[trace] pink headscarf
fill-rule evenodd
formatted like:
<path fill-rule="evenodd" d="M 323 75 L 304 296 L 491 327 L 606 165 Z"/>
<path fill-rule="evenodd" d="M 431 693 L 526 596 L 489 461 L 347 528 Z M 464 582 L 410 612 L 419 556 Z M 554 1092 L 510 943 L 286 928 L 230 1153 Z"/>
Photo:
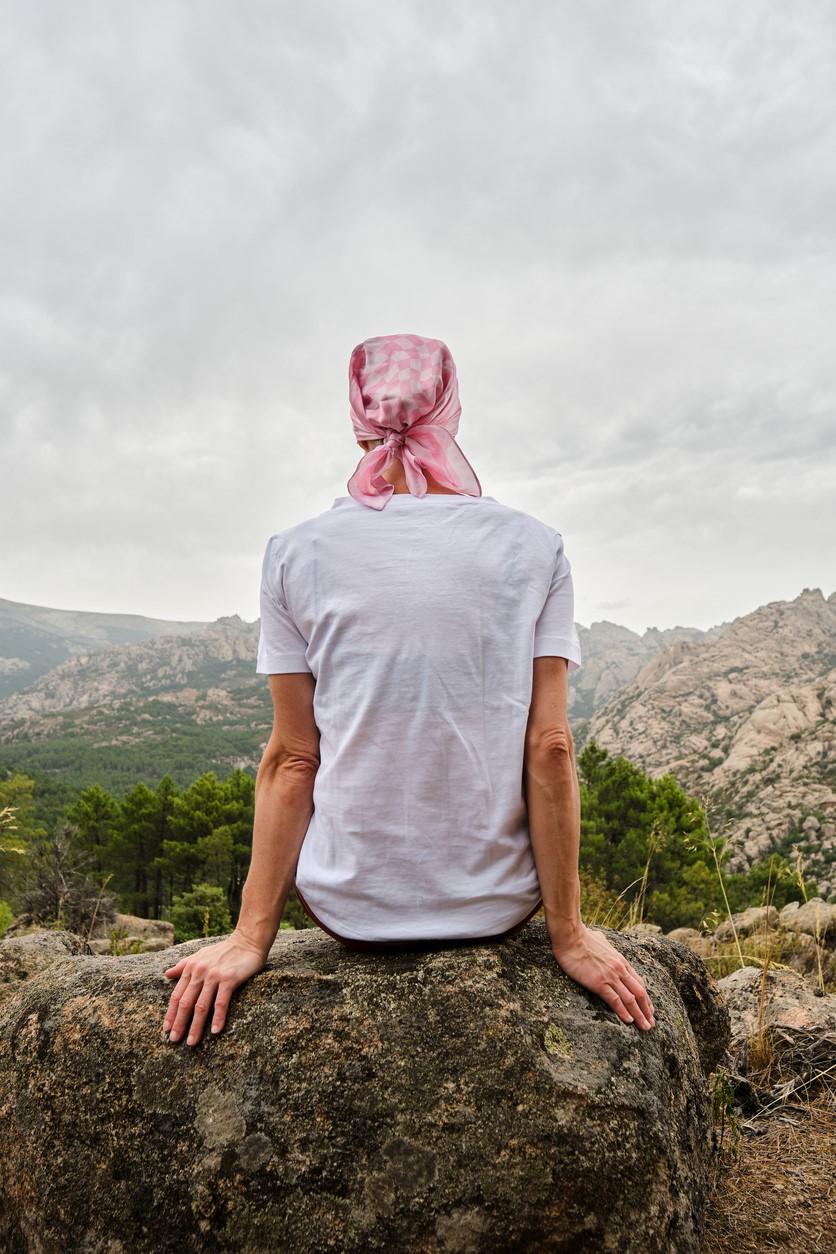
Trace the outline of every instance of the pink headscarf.
<path fill-rule="evenodd" d="M 354 348 L 349 363 L 350 416 L 357 439 L 386 439 L 384 444 L 365 453 L 347 483 L 349 494 L 359 502 L 377 510 L 384 508 L 395 488 L 381 476 L 395 455 L 402 460 L 408 487 L 413 496 L 424 497 L 428 483 L 420 467 L 425 467 L 439 483 L 465 495 L 482 496 L 482 489 L 477 477 L 455 440 L 461 410 L 456 369 L 450 350 L 442 341 L 409 334 L 371 337 Z"/>

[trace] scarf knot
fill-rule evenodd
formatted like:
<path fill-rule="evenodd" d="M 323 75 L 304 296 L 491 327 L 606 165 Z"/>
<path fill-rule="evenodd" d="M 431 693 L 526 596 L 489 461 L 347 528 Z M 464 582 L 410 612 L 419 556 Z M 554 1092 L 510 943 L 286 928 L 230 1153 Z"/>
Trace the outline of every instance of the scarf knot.
<path fill-rule="evenodd" d="M 482 496 L 482 486 L 455 439 L 461 412 L 456 366 L 445 342 L 410 334 L 373 337 L 364 341 L 353 349 L 349 364 L 350 415 L 356 439 L 384 439 L 384 443 L 363 455 L 347 484 L 349 494 L 364 505 L 381 510 L 395 489 L 382 475 L 396 455 L 403 463 L 407 485 L 412 495 L 423 496 L 427 490 L 426 469 L 439 484 L 465 495 Z"/>

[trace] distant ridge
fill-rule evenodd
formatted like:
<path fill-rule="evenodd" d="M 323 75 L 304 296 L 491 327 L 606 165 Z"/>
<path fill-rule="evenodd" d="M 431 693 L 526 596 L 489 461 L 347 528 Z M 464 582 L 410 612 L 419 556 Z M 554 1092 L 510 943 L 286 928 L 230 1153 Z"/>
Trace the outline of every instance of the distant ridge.
<path fill-rule="evenodd" d="M 50 608 L 0 598 L 0 699 L 28 686 L 68 658 L 100 648 L 134 643 L 166 635 L 192 634 L 205 628 L 205 623 L 162 620 L 134 614 L 117 614 Z"/>

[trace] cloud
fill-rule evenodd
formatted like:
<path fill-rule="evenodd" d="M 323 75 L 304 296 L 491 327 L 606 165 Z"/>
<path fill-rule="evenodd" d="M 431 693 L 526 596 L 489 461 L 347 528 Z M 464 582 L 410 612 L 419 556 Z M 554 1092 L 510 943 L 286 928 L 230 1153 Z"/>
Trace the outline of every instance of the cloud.
<path fill-rule="evenodd" d="M 624 604 L 627 626 L 710 625 L 811 585 L 831 591 L 830 531 L 822 525 L 833 498 L 836 365 L 829 340 L 836 316 L 834 10 L 825 2 L 779 9 L 764 3 L 558 5 L 308 3 L 31 4 L 12 3 L 0 52 L 6 107 L 1 124 L 7 191 L 0 204 L 0 420 L 6 473 L 1 507 L 3 596 L 45 604 L 191 618 L 257 614 L 257 572 L 266 535 L 331 505 L 360 457 L 348 423 L 346 369 L 351 348 L 365 336 L 408 329 L 446 339 L 458 363 L 463 408 L 460 441 L 487 493 L 559 526 L 573 559 L 579 622 Z"/>

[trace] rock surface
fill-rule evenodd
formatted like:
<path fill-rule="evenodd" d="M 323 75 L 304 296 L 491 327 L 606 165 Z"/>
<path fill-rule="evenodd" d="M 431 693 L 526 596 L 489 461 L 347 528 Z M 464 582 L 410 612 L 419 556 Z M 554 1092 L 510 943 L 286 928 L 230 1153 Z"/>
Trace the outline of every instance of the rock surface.
<path fill-rule="evenodd" d="M 170 948 L 174 942 L 174 924 L 168 921 L 152 919 L 116 912 L 112 919 L 98 925 L 94 930 L 89 942 L 92 952 L 101 954 L 112 952 L 111 933 L 116 932 L 123 946 L 133 946 L 140 952 L 149 952 L 160 951 Z"/>
<path fill-rule="evenodd" d="M 57 930 L 39 930 L 0 939 L 0 1006 L 18 992 L 24 981 L 58 961 L 69 956 L 91 954 L 91 950 L 82 938 L 71 932 Z"/>
<path fill-rule="evenodd" d="M 739 1077 L 754 1074 L 758 1082 L 771 1084 L 773 1102 L 784 1100 L 796 1087 L 805 1099 L 815 1093 L 824 1084 L 829 1089 L 836 1065 L 836 995 L 831 993 L 818 996 L 803 977 L 794 970 L 768 969 L 764 982 L 760 968 L 745 966 L 718 981 L 731 1013 L 732 1037 L 725 1062 Z M 751 1091 L 744 1085 L 737 1094 L 746 1106 L 751 1099 Z"/>
<path fill-rule="evenodd" d="M 824 944 L 836 947 L 836 904 L 826 902 L 820 897 L 813 897 L 802 904 L 796 901 L 788 903 L 780 912 L 780 925 L 784 928 L 816 937 Z"/>
<path fill-rule="evenodd" d="M 722 942 L 733 939 L 735 934 L 739 937 L 748 937 L 755 931 L 776 926 L 779 919 L 779 912 L 775 906 L 754 906 L 735 914 L 718 925 L 714 932 L 715 939 Z"/>
<path fill-rule="evenodd" d="M 836 994 L 817 996 L 803 976 L 792 970 L 770 969 L 765 976 L 763 1014 L 760 1009 L 761 969 L 753 966 L 743 966 L 717 982 L 729 1007 L 733 1026 L 733 1042 L 741 1041 L 761 1028 L 783 1027 L 821 1033 L 836 1032 Z"/>
<path fill-rule="evenodd" d="M 174 925 L 169 921 L 153 919 L 118 912 L 114 912 L 110 917 L 98 920 L 86 942 L 74 934 L 67 932 L 53 932 L 40 926 L 26 913 L 17 916 L 2 936 L 3 940 L 35 934 L 41 937 L 52 935 L 71 937 L 75 945 L 84 945 L 83 949 L 74 948 L 69 951 L 99 954 L 123 953 L 129 946 L 136 952 L 153 952 L 170 948 L 174 943 Z M 119 946 L 114 951 L 114 934 Z M 0 985 L 3 978 L 0 970 Z"/>
<path fill-rule="evenodd" d="M 420 1252 L 565 1250 L 665 1254 L 699 1251 L 711 1134 L 706 1074 L 723 1056 L 729 1040 L 728 1012 L 705 966 L 688 948 L 660 937 L 605 933 L 644 976 L 654 1002 L 658 1027 L 643 1034 L 563 974 L 550 953 L 544 923 L 538 919 L 507 941 L 383 954 L 350 952 L 317 929 L 279 933 L 266 968 L 235 993 L 225 1032 L 194 1047 L 166 1042 L 160 1026 L 172 985 L 161 974 L 172 962 L 212 941 L 191 941 L 163 952 L 115 957 L 65 955 L 24 982 L 0 1010 L 0 1114 L 6 1159 L 0 1179 L 0 1248 L 14 1254 L 82 1249 L 93 1254 L 142 1254 L 146 1251 Z"/>

